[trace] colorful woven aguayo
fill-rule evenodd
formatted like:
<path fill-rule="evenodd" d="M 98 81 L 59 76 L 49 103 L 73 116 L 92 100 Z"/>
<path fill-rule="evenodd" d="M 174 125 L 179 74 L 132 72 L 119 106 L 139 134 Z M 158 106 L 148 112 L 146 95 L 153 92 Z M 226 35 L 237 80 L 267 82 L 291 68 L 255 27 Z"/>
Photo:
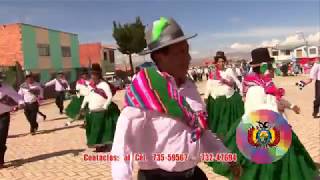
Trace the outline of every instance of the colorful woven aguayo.
<path fill-rule="evenodd" d="M 176 86 L 174 78 L 168 74 L 158 71 L 154 66 L 149 68 L 145 68 L 138 73 L 133 81 L 130 86 L 126 87 L 125 102 L 125 106 L 131 106 L 147 110 L 160 112 L 166 114 L 175 118 L 176 119 L 181 121 L 190 127 L 192 130 L 191 140 L 194 142 L 200 138 L 204 130 L 207 129 L 207 113 L 203 111 L 194 112 L 189 105 L 186 100 L 186 98 L 180 95 Z"/>
<path fill-rule="evenodd" d="M 291 127 L 283 117 L 279 113 L 269 110 L 259 110 L 243 116 L 242 120 L 238 126 L 236 133 L 236 141 L 238 148 L 243 155 L 248 159 L 258 164 L 269 164 L 278 160 L 282 158 L 286 153 L 290 147 L 292 138 L 292 132 Z"/>

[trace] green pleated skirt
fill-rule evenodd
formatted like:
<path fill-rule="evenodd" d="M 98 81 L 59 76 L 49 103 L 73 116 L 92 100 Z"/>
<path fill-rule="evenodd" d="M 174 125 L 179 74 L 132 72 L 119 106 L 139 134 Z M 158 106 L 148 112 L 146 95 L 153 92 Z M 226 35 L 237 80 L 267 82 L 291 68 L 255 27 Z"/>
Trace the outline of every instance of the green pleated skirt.
<path fill-rule="evenodd" d="M 98 146 L 101 145 L 112 144 L 116 127 L 117 120 L 120 114 L 120 110 L 116 104 L 112 102 L 109 106 L 107 110 L 99 112 L 88 112 L 86 115 L 86 129 L 87 145 L 90 147 Z"/>
<path fill-rule="evenodd" d="M 81 107 L 84 97 L 85 96 L 81 96 L 78 98 L 77 96 L 73 96 L 71 101 L 67 107 L 65 111 L 66 111 L 66 115 L 70 118 L 76 120 L 77 120 L 76 118 L 78 117 Z"/>
<path fill-rule="evenodd" d="M 291 146 L 286 154 L 279 160 L 271 164 L 256 164 L 247 159 L 242 155 L 237 146 L 236 141 L 236 129 L 241 120 L 239 120 L 233 124 L 224 141 L 224 143 L 229 150 L 233 153 L 237 153 L 237 162 L 241 165 L 243 169 L 243 173 L 240 179 L 243 180 L 314 180 L 318 175 L 316 166 L 312 159 L 294 132 L 292 132 L 292 142 Z M 211 167 L 214 172 L 229 178 L 230 179 L 234 179 L 230 170 L 228 166 L 224 164 L 217 162 L 210 162 L 206 164 Z"/>
<path fill-rule="evenodd" d="M 235 92 L 230 98 L 226 98 L 226 96 L 222 96 L 218 97 L 215 99 L 210 96 L 209 97 L 207 103 L 208 121 L 208 125 L 210 129 L 220 137 L 224 137 L 230 129 L 231 125 L 240 118 L 241 118 L 244 113 L 244 104 L 242 100 L 242 98 L 238 92 Z"/>

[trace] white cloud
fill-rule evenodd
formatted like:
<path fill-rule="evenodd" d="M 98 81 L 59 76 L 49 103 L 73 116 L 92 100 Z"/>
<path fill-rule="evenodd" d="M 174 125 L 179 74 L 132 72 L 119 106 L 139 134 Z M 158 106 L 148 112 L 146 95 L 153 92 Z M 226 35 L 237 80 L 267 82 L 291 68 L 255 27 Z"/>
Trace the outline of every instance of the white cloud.
<path fill-rule="evenodd" d="M 304 41 L 299 34 L 294 34 L 296 35 L 292 35 L 287 37 L 286 38 L 283 42 L 280 43 L 283 44 L 296 44 L 300 43 Z"/>
<path fill-rule="evenodd" d="M 201 53 L 198 51 L 190 51 L 190 54 L 193 55 L 199 55 Z"/>
<path fill-rule="evenodd" d="M 318 29 L 318 27 L 316 26 L 302 27 L 295 26 L 297 27 L 257 27 L 249 29 L 243 31 L 233 32 L 226 32 L 214 33 L 213 36 L 217 38 L 232 38 L 239 37 L 237 38 L 246 37 L 268 37 L 285 36 L 289 34 L 294 34 L 299 31 L 301 32 L 308 33 L 316 32 Z"/>
<path fill-rule="evenodd" d="M 320 32 L 318 32 L 314 34 L 310 34 L 307 38 L 307 41 L 309 42 L 313 42 L 311 43 L 316 42 L 320 42 Z"/>
<path fill-rule="evenodd" d="M 286 37 L 282 40 L 277 39 L 265 40 L 260 43 L 250 43 L 252 44 L 246 43 L 236 42 L 230 45 L 228 50 L 233 51 L 245 52 L 257 47 L 267 47 L 279 45 L 291 45 L 298 44 L 296 45 L 303 44 L 304 44 L 304 40 L 302 34 L 293 34 L 295 35 L 290 35 Z M 306 39 L 309 43 L 320 42 L 320 32 L 315 32 L 317 33 L 313 33 L 306 36 Z"/>
<path fill-rule="evenodd" d="M 271 41 L 267 40 L 261 42 L 259 46 L 263 47 L 267 47 L 274 46 L 280 43 L 280 40 L 276 39 L 272 39 Z"/>
<path fill-rule="evenodd" d="M 240 43 L 236 42 L 237 43 L 233 43 L 230 47 L 232 50 L 243 51 L 247 51 L 253 48 L 254 46 L 251 44 Z"/>

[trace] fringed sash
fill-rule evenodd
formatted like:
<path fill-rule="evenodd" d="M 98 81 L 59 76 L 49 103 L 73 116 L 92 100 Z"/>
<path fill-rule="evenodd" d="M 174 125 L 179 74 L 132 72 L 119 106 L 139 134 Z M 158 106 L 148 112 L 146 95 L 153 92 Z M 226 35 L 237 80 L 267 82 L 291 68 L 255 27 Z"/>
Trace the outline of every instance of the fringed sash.
<path fill-rule="evenodd" d="M 89 87 L 90 86 L 92 88 L 92 92 L 93 91 L 97 94 L 104 98 L 104 99 L 108 99 L 108 97 L 103 89 L 97 87 L 97 86 L 100 82 L 96 84 L 96 83 L 93 82 L 95 81 L 90 81 Z"/>
<path fill-rule="evenodd" d="M 207 115 L 205 111 L 194 112 L 191 108 L 187 102 L 185 97 L 181 96 L 178 91 L 173 78 L 168 74 L 159 72 L 155 67 L 142 69 L 133 81 L 131 85 L 126 88 L 125 101 L 125 106 L 130 106 L 139 108 L 147 110 L 156 111 L 165 114 L 169 115 L 183 122 L 193 129 L 191 138 L 193 143 L 200 138 L 202 133 L 207 127 Z"/>

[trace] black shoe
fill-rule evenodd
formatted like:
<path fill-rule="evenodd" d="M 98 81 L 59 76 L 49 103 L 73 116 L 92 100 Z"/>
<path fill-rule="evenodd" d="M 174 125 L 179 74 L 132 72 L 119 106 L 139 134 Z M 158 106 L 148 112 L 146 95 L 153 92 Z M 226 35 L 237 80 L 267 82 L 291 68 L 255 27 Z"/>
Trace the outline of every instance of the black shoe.
<path fill-rule="evenodd" d="M 38 125 L 30 131 L 31 135 L 35 135 L 37 130 L 38 130 Z"/>
<path fill-rule="evenodd" d="M 313 118 L 319 118 L 318 113 L 314 113 L 316 112 L 312 113 Z"/>

